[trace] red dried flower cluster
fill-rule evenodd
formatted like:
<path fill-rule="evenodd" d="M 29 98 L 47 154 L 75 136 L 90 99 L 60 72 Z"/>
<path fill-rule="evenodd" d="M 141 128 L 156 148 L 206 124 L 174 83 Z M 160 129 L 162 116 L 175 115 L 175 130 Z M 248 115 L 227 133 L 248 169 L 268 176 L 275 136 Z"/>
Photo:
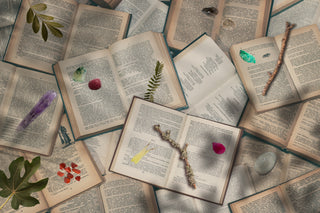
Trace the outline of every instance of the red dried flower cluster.
<path fill-rule="evenodd" d="M 72 162 L 71 164 L 71 168 L 66 166 L 66 164 L 64 163 L 60 163 L 60 169 L 57 173 L 58 176 L 63 177 L 64 177 L 64 182 L 66 183 L 70 183 L 71 179 L 73 179 L 74 175 L 72 173 L 72 172 L 76 174 L 75 175 L 78 175 L 82 172 L 78 169 L 75 168 L 79 166 L 78 165 Z M 80 181 L 81 177 L 80 176 L 76 176 L 75 179 L 75 180 Z M 63 176 L 67 175 L 66 176 L 66 177 Z"/>

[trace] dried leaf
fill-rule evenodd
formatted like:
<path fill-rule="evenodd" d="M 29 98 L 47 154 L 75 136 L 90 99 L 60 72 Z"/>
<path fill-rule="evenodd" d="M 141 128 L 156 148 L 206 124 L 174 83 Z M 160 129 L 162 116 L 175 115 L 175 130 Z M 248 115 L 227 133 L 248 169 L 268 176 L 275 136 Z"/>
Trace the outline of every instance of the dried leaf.
<path fill-rule="evenodd" d="M 38 18 L 39 17 L 44 20 L 53 20 L 54 18 L 54 17 L 42 14 L 38 14 Z"/>
<path fill-rule="evenodd" d="M 47 25 L 51 25 L 51 26 L 60 28 L 64 27 L 64 26 L 56 22 L 46 22 Z"/>
<path fill-rule="evenodd" d="M 27 13 L 26 20 L 27 18 L 27 23 L 32 23 L 34 16 L 33 10 L 30 8 Z"/>
<path fill-rule="evenodd" d="M 39 31 L 40 27 L 40 25 L 38 17 L 35 15 L 32 23 L 32 28 L 35 34 L 36 33 Z"/>
<path fill-rule="evenodd" d="M 51 25 L 47 24 L 47 26 L 53 35 L 57 37 L 61 37 L 59 38 L 63 37 L 63 36 L 62 32 L 58 29 L 54 27 Z"/>
<path fill-rule="evenodd" d="M 46 10 L 47 6 L 47 5 L 43 3 L 39 3 L 39 4 L 32 5 L 31 8 L 38 11 L 42 11 Z"/>
<path fill-rule="evenodd" d="M 16 160 L 12 161 L 9 167 L 10 177 L 8 179 L 4 171 L 0 170 L 0 188 L 3 188 L 0 192 L 0 197 L 7 197 L 13 195 L 11 203 L 12 208 L 16 210 L 18 209 L 20 205 L 28 207 L 33 206 L 40 202 L 35 198 L 30 196 L 32 192 L 36 192 L 41 190 L 46 187 L 49 178 L 46 178 L 34 183 L 29 182 L 30 177 L 33 175 L 40 166 L 40 157 L 38 156 L 33 159 L 31 163 L 27 160 L 22 157 L 17 158 Z M 24 166 L 24 175 L 20 178 L 21 171 Z"/>
<path fill-rule="evenodd" d="M 41 34 L 42 32 L 42 38 L 45 40 L 43 41 L 47 41 L 48 37 L 48 32 L 46 27 L 44 23 L 42 23 L 42 29 Z"/>

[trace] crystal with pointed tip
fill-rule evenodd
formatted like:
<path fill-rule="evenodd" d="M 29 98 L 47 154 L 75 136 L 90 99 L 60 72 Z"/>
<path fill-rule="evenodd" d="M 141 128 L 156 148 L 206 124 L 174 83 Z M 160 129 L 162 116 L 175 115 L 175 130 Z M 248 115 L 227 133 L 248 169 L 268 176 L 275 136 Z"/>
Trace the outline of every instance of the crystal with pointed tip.
<path fill-rule="evenodd" d="M 86 69 L 82 66 L 78 68 L 73 74 L 73 80 L 77 82 L 83 82 L 85 81 L 86 73 L 87 73 Z"/>
<path fill-rule="evenodd" d="M 18 131 L 24 130 L 27 126 L 31 123 L 47 108 L 55 98 L 57 96 L 56 92 L 52 91 L 49 91 L 45 93 L 38 102 L 26 116 L 20 123 L 17 128 Z"/>
<path fill-rule="evenodd" d="M 277 158 L 275 153 L 273 152 L 266 152 L 262 154 L 257 158 L 257 159 L 255 163 L 254 168 L 257 173 L 261 175 L 264 175 L 268 173 L 274 168 Z"/>

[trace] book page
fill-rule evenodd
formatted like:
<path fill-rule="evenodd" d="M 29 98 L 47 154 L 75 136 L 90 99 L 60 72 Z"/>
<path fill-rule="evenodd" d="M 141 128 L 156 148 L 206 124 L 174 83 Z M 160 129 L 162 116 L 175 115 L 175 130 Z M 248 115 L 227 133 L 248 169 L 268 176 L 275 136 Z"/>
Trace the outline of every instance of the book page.
<path fill-rule="evenodd" d="M 288 165 L 288 154 L 273 146 L 269 144 L 265 143 L 260 139 L 248 136 L 244 136 L 241 140 L 238 150 L 237 156 L 235 161 L 235 165 L 245 165 L 248 167 L 249 173 L 252 179 L 256 192 L 258 192 L 280 184 L 287 180 L 286 177 Z M 260 175 L 254 168 L 257 158 L 262 154 L 268 152 L 273 152 L 276 156 L 276 163 L 273 169 L 268 173 L 264 175 Z"/>
<path fill-rule="evenodd" d="M 170 4 L 169 12 L 165 28 L 165 32 L 168 43 L 169 46 L 175 49 L 181 50 L 191 42 L 193 41 L 202 34 L 205 33 L 214 38 L 216 32 L 220 26 L 220 20 L 221 20 L 224 7 L 225 0 L 216 0 L 218 1 L 205 0 L 200 2 L 192 0 L 172 0 Z M 212 7 L 217 8 L 218 14 L 214 16 L 209 16 L 202 12 L 202 9 L 207 7 Z"/>
<path fill-rule="evenodd" d="M 1 62 L 0 65 L 0 106 L 1 104 L 7 89 L 9 83 L 15 73 L 16 67 L 7 63 Z M 0 107 L 0 109 L 3 109 L 3 107 Z"/>
<path fill-rule="evenodd" d="M 288 160 L 288 168 L 286 176 L 287 181 L 297 177 L 305 174 L 317 168 L 319 168 L 319 166 L 301 158 L 295 155 L 291 154 L 290 153 Z"/>
<path fill-rule="evenodd" d="M 56 138 L 63 109 L 62 103 L 54 76 L 36 72 L 31 72 L 28 70 L 18 67 L 12 80 L 8 86 L 1 106 L 0 125 L 0 144 L 6 146 L 44 155 L 49 155 L 51 152 Z M 57 96 L 44 112 L 39 115 L 31 124 L 21 131 L 17 130 L 18 125 L 38 102 L 45 93 L 50 90 L 57 92 Z"/>
<path fill-rule="evenodd" d="M 134 97 L 131 108 L 128 114 L 127 120 L 122 132 L 110 169 L 112 171 L 118 173 L 155 185 L 163 187 L 170 172 L 170 169 L 173 157 L 178 155 L 175 149 L 173 149 L 169 143 L 162 140 L 159 134 L 154 129 L 154 125 L 159 124 L 163 131 L 170 130 L 172 139 L 175 140 L 179 138 L 181 129 L 185 120 L 185 114 L 169 108 Z M 144 149 L 148 151 L 137 164 L 130 160 Z"/>
<path fill-rule="evenodd" d="M 115 69 L 111 56 L 107 49 L 97 51 L 62 61 L 55 65 L 54 68 L 63 99 L 72 128 L 74 136 L 77 139 L 87 136 L 116 128 L 123 124 L 128 107 L 123 104 L 122 95 L 119 86 L 117 78 L 113 72 Z M 87 72 L 84 82 L 77 82 L 73 80 L 73 74 L 79 67 L 83 67 Z M 88 82 L 98 77 L 101 81 L 101 88 L 98 90 L 91 90 L 88 86 Z"/>
<path fill-rule="evenodd" d="M 55 145 L 54 150 L 51 156 L 47 157 L 41 157 L 41 163 L 42 167 L 39 168 L 35 174 L 36 178 L 40 179 L 48 177 L 49 179 L 48 184 L 43 191 L 43 193 L 50 207 L 62 202 L 102 182 L 102 177 L 97 168 L 87 149 L 81 140 L 75 143 L 66 147 L 65 146 L 64 141 L 62 141 L 58 136 Z M 70 172 L 73 176 L 70 181 L 70 183 L 65 183 L 64 179 L 67 175 L 65 170 L 60 168 L 60 163 L 65 163 L 67 168 L 73 169 L 71 163 L 74 163 L 78 166 L 74 167 L 79 170 L 80 170 L 80 174 L 73 171 Z M 70 135 L 70 128 L 68 125 L 66 115 L 62 119 L 61 126 L 65 127 Z M 57 174 L 58 170 L 59 171 L 65 174 L 62 177 Z M 75 178 L 80 175 L 80 180 L 78 182 Z M 33 158 L 34 156 L 28 154 L 28 158 Z"/>
<path fill-rule="evenodd" d="M 301 1 L 303 0 L 274 0 L 273 5 L 272 11 L 272 15 L 274 15 L 280 12 L 283 12 L 283 10 L 287 9 L 295 4 L 300 2 Z"/>
<path fill-rule="evenodd" d="M 279 187 L 276 187 L 269 190 L 259 193 L 255 195 L 233 203 L 229 204 L 230 208 L 233 213 L 257 213 L 255 212 L 264 213 L 276 212 L 279 213 L 292 213 L 291 209 L 289 208 L 288 207 L 285 199 Z"/>
<path fill-rule="evenodd" d="M 91 0 L 100 6 L 103 7 L 112 9 L 116 9 L 114 8 L 123 0 Z"/>
<path fill-rule="evenodd" d="M 286 24 L 284 24 L 288 21 L 295 24 L 295 29 L 310 25 L 311 24 L 318 24 L 318 26 L 320 26 L 318 18 L 319 18 L 320 12 L 320 2 L 317 0 L 303 0 L 294 5 L 295 6 L 290 7 L 271 17 L 269 23 L 267 36 L 276 36 L 285 32 Z M 277 0 L 280 1 L 282 0 Z"/>
<path fill-rule="evenodd" d="M 257 113 L 254 109 L 251 103 L 248 103 L 240 121 L 239 126 L 245 129 L 252 134 L 268 141 L 279 146 L 283 147 L 287 146 L 300 112 L 302 104 L 294 104 L 287 106 L 275 109 L 260 113 Z"/>
<path fill-rule="evenodd" d="M 129 178 L 115 174 L 109 174 L 105 176 L 105 181 L 100 187 L 101 192 L 103 201 L 104 202 L 105 212 L 123 212 L 156 213 L 158 212 L 158 209 L 153 189 L 151 185 Z"/>
<path fill-rule="evenodd" d="M 273 72 L 276 66 L 279 54 L 279 50 L 273 38 L 267 37 L 261 38 L 238 44 L 232 46 L 230 51 L 234 63 L 248 95 L 250 100 L 257 112 L 265 111 L 296 102 L 300 100 L 299 96 L 291 78 L 287 67 L 283 64 L 272 83 L 266 95 L 262 96 L 263 90 L 269 78 L 269 73 Z M 242 59 L 240 55 L 240 50 L 250 54 L 255 58 L 255 63 L 250 63 Z"/>
<path fill-rule="evenodd" d="M 132 14 L 132 17 L 128 34 L 129 37 L 145 32 L 149 31 L 158 32 L 162 32 L 165 24 L 168 8 L 168 6 L 158 0 L 142 0 L 138 1 L 130 0 L 122 0 L 119 5 L 114 9 Z"/>
<path fill-rule="evenodd" d="M 8 45 L 6 54 L 4 60 L 45 72 L 52 73 L 52 65 L 63 58 L 63 57 L 71 28 L 72 22 L 77 6 L 77 2 L 72 0 L 65 0 L 54 2 L 47 0 L 23 0 L 20 9 L 10 41 Z M 41 14 L 52 16 L 54 17 L 54 21 L 64 26 L 63 28 L 59 28 L 63 34 L 62 38 L 55 37 L 48 29 L 48 40 L 44 41 L 40 32 L 36 34 L 32 31 L 32 26 L 26 22 L 26 16 L 27 12 L 30 7 L 29 3 L 30 1 L 31 5 L 38 3 L 44 3 L 47 5 L 47 9 Z"/>
<path fill-rule="evenodd" d="M 223 14 L 219 26 L 219 31 L 215 37 L 213 37 L 222 50 L 227 53 L 232 45 L 240 43 L 265 36 L 267 29 L 271 7 L 272 1 L 268 0 L 252 1 L 232 0 L 234 1 L 225 1 L 225 4 L 222 12 Z"/>
<path fill-rule="evenodd" d="M 125 38 L 130 19 L 130 15 L 127 13 L 111 10 L 94 6 L 90 6 L 82 4 L 80 4 L 77 13 L 75 17 L 74 24 L 70 37 L 64 58 L 69 58 L 81 55 L 98 50 L 102 49 L 107 48 L 114 42 Z"/>
<path fill-rule="evenodd" d="M 68 213 L 89 212 L 105 213 L 103 204 L 99 187 L 94 187 L 92 188 L 79 194 L 71 199 L 68 200 L 64 202 L 50 210 L 51 213 Z"/>
<path fill-rule="evenodd" d="M 306 99 L 320 95 L 320 75 L 316 67 L 320 66 L 320 33 L 318 28 L 316 24 L 294 30 L 290 34 L 290 36 L 287 44 L 287 48 L 284 57 L 284 62 L 287 66 L 295 85 L 302 100 L 306 100 Z M 283 35 L 276 36 L 275 39 L 279 48 L 280 48 Z"/>
<path fill-rule="evenodd" d="M 180 83 L 165 41 L 162 33 L 155 33 L 149 31 L 114 43 L 109 49 L 114 60 L 120 85 L 124 90 L 126 100 L 129 106 L 132 100 L 133 96 L 144 98 L 144 95 L 147 91 L 150 79 L 154 76 L 157 60 L 165 65 L 164 66 L 161 75 L 160 86 L 158 86 L 154 94 L 154 102 L 174 108 L 179 108 L 186 107 L 186 103 Z"/>
<path fill-rule="evenodd" d="M 36 205 L 32 207 L 24 207 L 20 205 L 18 210 L 14 210 L 11 206 L 11 198 L 10 200 L 1 210 L 1 212 L 12 213 L 32 213 L 42 211 L 48 208 L 48 205 L 41 191 L 37 191 L 39 192 L 35 192 L 31 193 L 31 196 L 39 200 L 39 204 Z M 0 147 L 0 161 L 1 163 L 0 170 L 3 170 L 8 179 L 9 177 L 10 179 L 9 167 L 10 163 L 20 157 L 24 157 L 24 160 L 27 160 L 24 154 L 23 153 L 16 150 L 11 149 L 2 147 Z M 0 196 L 0 203 L 3 204 L 6 200 L 9 197 L 5 198 L 4 198 Z M 29 182 L 33 183 L 38 181 L 33 177 L 35 176 L 32 176 Z M 21 177 L 24 173 L 24 167 L 22 170 Z M 31 162 L 31 160 L 28 161 Z"/>
<path fill-rule="evenodd" d="M 320 201 L 319 203 L 320 195 L 320 187 L 319 183 L 320 177 L 320 169 L 317 169 L 304 175 L 298 178 L 292 180 L 280 186 L 288 198 L 291 207 L 294 212 L 315 212 L 319 211 L 320 207 Z"/>
<path fill-rule="evenodd" d="M 177 191 L 215 203 L 222 204 L 229 180 L 238 143 L 241 136 L 241 130 L 237 128 L 225 125 L 193 116 L 188 116 L 180 139 L 177 141 L 182 149 L 188 143 L 187 153 L 189 162 L 193 171 L 196 184 L 196 189 L 188 185 L 184 163 L 179 157 L 179 155 L 175 156 L 172 163 L 172 169 L 167 183 L 166 188 Z M 220 155 L 215 153 L 212 148 L 212 142 L 222 143 L 226 148 L 226 152 Z"/>
<path fill-rule="evenodd" d="M 308 101 L 304 103 L 301 112 L 297 121 L 289 142 L 288 149 L 289 149 L 311 160 L 316 163 L 320 163 L 320 140 L 319 138 L 320 134 L 318 130 L 319 126 L 320 116 L 320 98 Z"/>

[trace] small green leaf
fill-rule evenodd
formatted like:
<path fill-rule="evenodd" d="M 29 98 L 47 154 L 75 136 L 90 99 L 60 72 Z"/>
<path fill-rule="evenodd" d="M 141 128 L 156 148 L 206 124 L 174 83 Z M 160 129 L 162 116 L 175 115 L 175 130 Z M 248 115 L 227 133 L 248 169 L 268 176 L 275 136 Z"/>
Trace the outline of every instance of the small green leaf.
<path fill-rule="evenodd" d="M 47 26 L 53 35 L 57 37 L 63 37 L 63 36 L 62 32 L 58 29 L 50 25 L 47 25 Z"/>
<path fill-rule="evenodd" d="M 11 195 L 13 195 L 11 202 L 11 205 L 13 209 L 17 210 L 20 205 L 29 207 L 37 204 L 40 202 L 35 198 L 31 197 L 31 193 L 39 191 L 46 187 L 48 182 L 48 178 L 37 181 L 39 182 L 31 183 L 29 181 L 30 177 L 34 175 L 34 174 L 40 166 L 40 157 L 38 156 L 33 159 L 31 163 L 27 160 L 22 157 L 17 158 L 17 159 L 12 161 L 9 167 L 10 177 L 9 179 L 1 169 L 0 172 L 0 187 L 1 189 L 0 193 L 2 197 L 8 197 Z M 21 173 L 24 166 L 24 173 L 21 178 Z"/>
<path fill-rule="evenodd" d="M 53 20 L 54 18 L 54 17 L 42 14 L 38 14 L 38 18 L 39 17 L 44 20 Z"/>
<path fill-rule="evenodd" d="M 39 4 L 32 5 L 31 8 L 38 11 L 42 11 L 46 10 L 47 6 L 47 5 L 43 3 L 39 3 Z"/>
<path fill-rule="evenodd" d="M 36 33 L 39 31 L 40 27 L 40 25 L 38 17 L 35 15 L 32 23 L 32 28 L 35 34 Z"/>
<path fill-rule="evenodd" d="M 27 13 L 26 20 L 27 18 L 27 23 L 32 23 L 34 16 L 34 14 L 31 8 L 30 8 Z"/>
<path fill-rule="evenodd" d="M 64 26 L 56 22 L 46 22 L 47 25 L 51 25 L 52 27 L 56 27 L 60 28 L 64 27 Z"/>
<path fill-rule="evenodd" d="M 48 36 L 48 32 L 46 27 L 44 23 L 42 23 L 42 30 L 41 28 L 42 38 L 45 40 L 43 41 L 47 41 Z"/>

